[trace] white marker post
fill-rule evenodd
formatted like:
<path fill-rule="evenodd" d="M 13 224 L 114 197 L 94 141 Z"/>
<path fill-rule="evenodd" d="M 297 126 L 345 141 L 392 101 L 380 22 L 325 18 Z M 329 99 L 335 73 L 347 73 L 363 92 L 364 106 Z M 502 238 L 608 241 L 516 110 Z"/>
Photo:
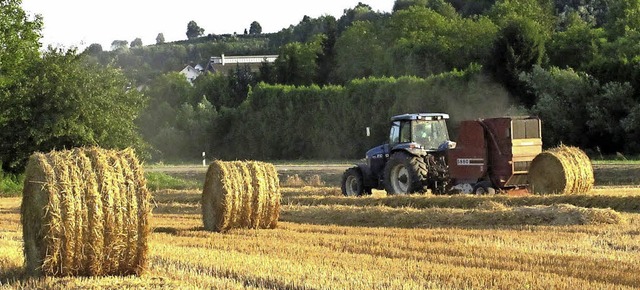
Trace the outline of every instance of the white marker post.
<path fill-rule="evenodd" d="M 366 127 L 366 136 L 369 137 L 370 135 L 370 127 Z"/>
<path fill-rule="evenodd" d="M 202 152 L 202 159 L 203 157 L 202 163 L 203 167 L 206 166 L 205 152 Z"/>

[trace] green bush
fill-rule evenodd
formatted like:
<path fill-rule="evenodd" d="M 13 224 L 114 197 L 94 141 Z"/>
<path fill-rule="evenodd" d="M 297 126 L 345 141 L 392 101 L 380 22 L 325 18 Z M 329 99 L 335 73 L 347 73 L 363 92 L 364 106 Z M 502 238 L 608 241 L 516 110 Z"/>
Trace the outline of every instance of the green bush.
<path fill-rule="evenodd" d="M 0 197 L 5 197 L 20 196 L 22 192 L 24 180 L 24 175 L 20 175 L 6 174 L 0 171 Z"/>

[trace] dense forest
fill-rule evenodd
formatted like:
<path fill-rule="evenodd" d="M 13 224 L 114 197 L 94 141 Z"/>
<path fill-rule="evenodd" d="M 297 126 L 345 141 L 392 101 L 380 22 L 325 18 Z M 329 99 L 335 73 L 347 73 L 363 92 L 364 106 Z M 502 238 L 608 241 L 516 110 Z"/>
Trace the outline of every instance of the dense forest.
<path fill-rule="evenodd" d="M 543 141 L 547 148 L 561 143 L 578 146 L 593 154 L 614 154 L 637 155 L 640 149 L 640 0 L 500 0 L 494 1 L 434 0 L 396 0 L 392 13 L 379 12 L 362 3 L 344 10 L 343 16 L 303 17 L 300 22 L 276 33 L 258 33 L 198 36 L 178 42 L 143 45 L 138 41 L 106 51 L 96 44 L 81 52 L 51 48 L 42 53 L 36 48 L 42 19 L 30 20 L 19 7 L 20 0 L 9 0 L 0 5 L 1 14 L 13 16 L 0 20 L 0 27 L 18 27 L 25 30 L 16 41 L 4 28 L 0 32 L 0 105 L 6 109 L 0 116 L 0 157 L 4 171 L 20 171 L 30 152 L 77 146 L 134 147 L 150 161 L 195 161 L 204 150 L 211 157 L 229 159 L 314 159 L 361 158 L 367 149 L 385 140 L 391 115 L 409 112 L 449 112 L 454 139 L 459 120 L 507 115 L 538 115 L 543 121 Z M 205 65 L 211 56 L 279 54 L 275 63 L 263 63 L 257 72 L 242 66 L 233 67 L 227 72 L 203 73 L 192 84 L 178 72 L 188 65 Z M 372 137 L 364 136 L 366 126 L 371 128 Z"/>

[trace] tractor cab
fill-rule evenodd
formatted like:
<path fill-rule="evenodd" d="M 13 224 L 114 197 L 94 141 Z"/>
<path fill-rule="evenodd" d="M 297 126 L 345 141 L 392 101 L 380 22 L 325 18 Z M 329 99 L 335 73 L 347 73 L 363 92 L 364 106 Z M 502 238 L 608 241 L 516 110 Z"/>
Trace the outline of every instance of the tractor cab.
<path fill-rule="evenodd" d="M 391 125 L 389 143 L 391 151 L 404 150 L 408 150 L 417 155 L 423 155 L 429 152 L 443 151 L 446 147 L 442 146 L 449 141 L 449 137 L 446 122 L 445 120 L 449 118 L 448 114 L 423 113 L 421 114 L 407 114 L 395 116 L 391 119 L 392 123 Z"/>

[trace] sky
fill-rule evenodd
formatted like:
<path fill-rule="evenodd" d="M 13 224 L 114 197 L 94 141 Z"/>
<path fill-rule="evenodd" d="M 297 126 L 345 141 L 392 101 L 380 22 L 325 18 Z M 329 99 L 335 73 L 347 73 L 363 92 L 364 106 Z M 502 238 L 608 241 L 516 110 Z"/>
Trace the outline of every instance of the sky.
<path fill-rule="evenodd" d="M 324 15 L 331 15 L 339 18 L 343 13 L 344 9 L 353 8 L 360 2 L 367 4 L 375 11 L 391 12 L 395 0 L 268 0 L 245 0 L 209 1 L 204 0 L 178 1 L 150 1 L 128 0 L 95 1 L 79 0 L 22 0 L 22 8 L 30 15 L 39 14 L 43 17 L 44 27 L 42 31 L 43 37 L 41 41 L 44 48 L 50 45 L 66 48 L 76 47 L 82 49 L 94 43 L 100 44 L 104 50 L 110 50 L 111 44 L 114 40 L 125 40 L 129 42 L 140 37 L 144 45 L 155 44 L 158 33 L 163 33 L 166 42 L 186 39 L 187 24 L 193 19 L 204 30 L 204 34 L 242 34 L 254 20 L 260 23 L 263 33 L 277 32 L 299 22 L 306 15 L 314 18 Z"/>

